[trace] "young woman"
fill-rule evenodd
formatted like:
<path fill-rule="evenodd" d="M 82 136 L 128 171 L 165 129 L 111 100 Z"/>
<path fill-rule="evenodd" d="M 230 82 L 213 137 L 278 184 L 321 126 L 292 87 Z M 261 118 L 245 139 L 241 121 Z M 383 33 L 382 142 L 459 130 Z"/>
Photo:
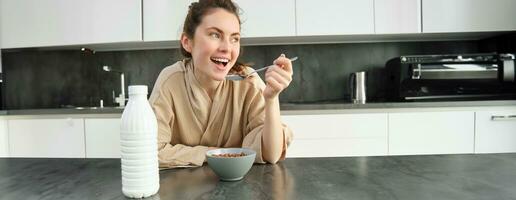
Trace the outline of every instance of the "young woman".
<path fill-rule="evenodd" d="M 158 119 L 158 155 L 161 168 L 168 168 L 188 166 L 201 166 L 205 160 L 206 151 L 213 148 L 236 147 L 250 148 L 257 152 L 255 163 L 275 163 L 279 160 L 284 159 L 287 146 L 292 141 L 292 131 L 281 122 L 278 96 L 280 92 L 288 86 L 292 79 L 292 65 L 290 60 L 283 55 L 279 56 L 265 74 L 265 84 L 256 74 L 241 81 L 226 80 L 225 75 L 237 73 L 245 74 L 252 70 L 236 61 L 240 54 L 240 22 L 237 6 L 230 0 L 201 0 L 190 5 L 188 13 L 184 23 L 183 31 L 180 41 L 182 53 L 185 59 L 163 69 L 156 82 L 150 98 L 150 102 Z"/>

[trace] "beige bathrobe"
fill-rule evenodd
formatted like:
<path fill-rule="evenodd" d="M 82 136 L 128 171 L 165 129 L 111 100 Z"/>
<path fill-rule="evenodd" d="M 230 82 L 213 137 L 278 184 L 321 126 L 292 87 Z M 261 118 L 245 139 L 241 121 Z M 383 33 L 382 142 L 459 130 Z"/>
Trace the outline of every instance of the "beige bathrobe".
<path fill-rule="evenodd" d="M 156 82 L 149 100 L 158 120 L 158 155 L 160 168 L 169 168 L 187 166 L 202 166 L 205 160 L 205 153 L 209 147 L 241 147 L 253 149 L 257 152 L 255 163 L 264 163 L 262 155 L 262 132 L 265 116 L 265 101 L 262 93 L 265 87 L 264 82 L 257 76 L 240 81 L 220 81 L 212 101 L 193 74 L 193 63 L 185 59 L 163 69 Z M 285 158 L 286 149 L 292 138 L 292 131 L 284 125 L 281 131 L 284 139 L 281 159 Z"/>

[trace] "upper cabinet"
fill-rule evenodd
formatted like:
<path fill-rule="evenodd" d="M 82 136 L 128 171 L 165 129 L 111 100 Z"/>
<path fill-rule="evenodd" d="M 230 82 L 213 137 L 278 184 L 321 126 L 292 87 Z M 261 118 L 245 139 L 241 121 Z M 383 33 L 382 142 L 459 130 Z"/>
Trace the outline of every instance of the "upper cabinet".
<path fill-rule="evenodd" d="M 375 32 L 377 34 L 385 34 L 408 33 L 421 33 L 421 0 L 374 0 L 374 10 Z"/>
<path fill-rule="evenodd" d="M 144 31 L 143 38 L 144 41 L 162 41 L 179 40 L 182 32 L 182 26 L 184 22 L 185 18 L 187 14 L 189 5 L 196 0 L 143 0 L 143 33 Z"/>
<path fill-rule="evenodd" d="M 235 2 L 241 9 L 240 17 L 242 24 L 241 29 L 243 38 L 256 37 L 295 36 L 295 0 L 276 1 L 272 0 L 255 1 L 251 0 L 235 0 Z M 143 0 L 144 26 L 144 41 L 162 41 L 179 40 L 182 32 L 182 27 L 187 14 L 189 5 L 196 0 L 181 1 L 177 0 Z"/>
<path fill-rule="evenodd" d="M 399 34 L 399 39 L 419 37 L 423 40 L 433 34 L 416 34 L 420 33 L 440 33 L 516 31 L 516 11 L 516 1 L 512 0 L 318 0 L 284 0 L 280 1 L 270 0 L 233 0 L 240 8 L 241 32 L 242 38 L 258 38 L 245 41 L 253 41 L 257 44 L 332 42 L 339 42 L 343 38 L 348 41 L 389 38 L 384 34 Z M 171 48 L 176 47 L 180 36 L 189 5 L 196 0 L 34 0 L 0 0 L 0 48 L 48 47 L 53 46 L 75 46 L 82 45 L 94 48 L 109 49 L 110 45 L 117 49 L 116 45 L 138 48 L 153 48 L 155 44 L 164 44 Z M 322 37 L 303 37 L 305 36 L 324 36 Z M 165 43 L 151 43 L 162 41 Z"/>
<path fill-rule="evenodd" d="M 301 36 L 320 35 L 335 35 L 358 34 L 374 34 L 374 11 L 373 0 L 321 0 L 317 1 L 311 0 L 296 0 L 296 19 L 297 35 Z"/>
<path fill-rule="evenodd" d="M 516 6 L 516 1 L 512 0 L 422 0 L 423 15 L 422 19 L 423 23 L 423 32 L 429 33 L 444 32 L 472 32 L 495 31 L 499 31 L 516 30 L 516 14 L 515 10 Z"/>
<path fill-rule="evenodd" d="M 137 41 L 141 41 L 142 35 L 141 28 L 142 24 L 141 7 L 141 0 L 90 0 L 86 1 L 82 0 L 0 0 L 0 20 L 1 40 L 2 48 L 10 48 L 71 45 Z"/>
<path fill-rule="evenodd" d="M 257 37 L 265 37 L 288 36 L 296 36 L 296 31 L 295 25 L 296 21 L 295 7 L 296 1 L 294 0 L 284 0 L 280 1 L 274 0 L 263 0 L 259 1 L 253 0 L 234 0 L 241 9 L 240 17 L 242 23 L 241 32 L 242 38 Z"/>

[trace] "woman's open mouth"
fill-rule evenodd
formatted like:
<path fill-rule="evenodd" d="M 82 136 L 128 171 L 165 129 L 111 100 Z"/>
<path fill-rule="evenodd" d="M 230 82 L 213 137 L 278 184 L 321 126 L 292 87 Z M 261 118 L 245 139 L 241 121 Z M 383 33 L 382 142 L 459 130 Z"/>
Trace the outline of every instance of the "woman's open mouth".
<path fill-rule="evenodd" d="M 229 62 L 229 59 L 225 58 L 221 58 L 214 57 L 210 58 L 212 62 L 214 62 L 220 69 L 224 69 Z"/>

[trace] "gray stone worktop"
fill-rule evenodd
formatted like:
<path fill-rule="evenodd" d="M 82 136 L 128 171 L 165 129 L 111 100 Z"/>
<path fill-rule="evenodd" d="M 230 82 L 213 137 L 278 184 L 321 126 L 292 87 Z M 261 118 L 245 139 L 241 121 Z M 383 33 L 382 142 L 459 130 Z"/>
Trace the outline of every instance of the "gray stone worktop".
<path fill-rule="evenodd" d="M 465 155 L 433 155 L 331 158 L 290 158 L 275 165 L 254 165 L 243 180 L 235 182 L 221 182 L 208 166 L 185 169 L 175 169 L 160 171 L 160 192 L 150 199 L 299 199 L 379 199 L 383 200 L 396 199 L 438 199 L 442 200 L 451 199 L 516 199 L 516 154 L 469 154 Z M 6 158 L 0 160 L 0 189 L 1 199 L 50 199 L 54 200 L 65 199 L 125 199 L 121 190 L 120 159 L 36 159 Z"/>
<path fill-rule="evenodd" d="M 516 106 L 516 100 L 499 100 L 495 101 L 461 101 L 439 102 L 378 102 L 362 104 L 353 104 L 342 101 L 306 103 L 283 103 L 280 105 L 281 109 L 284 113 L 292 112 L 297 113 L 307 111 L 307 113 L 313 113 L 319 111 L 324 111 L 333 110 L 331 111 L 347 110 L 353 112 L 353 110 L 360 110 L 373 109 L 377 110 L 388 109 L 402 109 L 425 108 L 461 108 L 471 107 Z M 81 109 L 70 108 L 40 109 L 4 110 L 0 111 L 0 115 L 31 115 L 64 114 L 115 114 L 124 112 L 122 108 L 114 107 L 105 107 L 107 108 Z"/>

